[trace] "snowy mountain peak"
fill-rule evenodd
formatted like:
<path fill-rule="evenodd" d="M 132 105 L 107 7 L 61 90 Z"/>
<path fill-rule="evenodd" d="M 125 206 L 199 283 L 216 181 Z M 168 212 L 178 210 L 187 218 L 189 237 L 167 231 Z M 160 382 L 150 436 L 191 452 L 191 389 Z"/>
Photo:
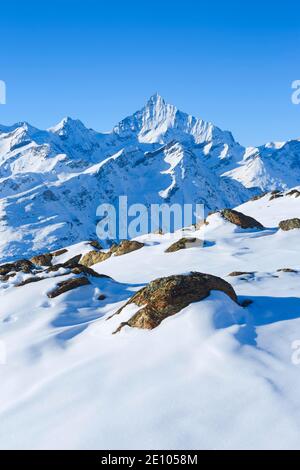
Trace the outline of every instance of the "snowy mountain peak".
<path fill-rule="evenodd" d="M 149 99 L 146 106 L 158 106 L 162 107 L 162 106 L 166 105 L 166 103 L 163 97 L 157 92 L 155 92 Z"/>
<path fill-rule="evenodd" d="M 214 141 L 218 143 L 234 144 L 235 142 L 230 132 L 223 131 L 209 122 L 194 117 L 179 110 L 176 106 L 169 104 L 156 92 L 149 99 L 144 107 L 130 116 L 122 120 L 113 130 L 114 133 L 119 135 L 123 139 L 137 138 L 140 143 L 159 143 L 163 144 L 168 143 L 173 140 L 186 141 L 195 144 Z"/>
<path fill-rule="evenodd" d="M 49 129 L 48 130 L 48 131 L 61 136 L 65 136 L 71 132 L 75 132 L 79 131 L 88 130 L 81 121 L 77 119 L 73 119 L 69 117 L 64 117 L 57 125 Z"/>

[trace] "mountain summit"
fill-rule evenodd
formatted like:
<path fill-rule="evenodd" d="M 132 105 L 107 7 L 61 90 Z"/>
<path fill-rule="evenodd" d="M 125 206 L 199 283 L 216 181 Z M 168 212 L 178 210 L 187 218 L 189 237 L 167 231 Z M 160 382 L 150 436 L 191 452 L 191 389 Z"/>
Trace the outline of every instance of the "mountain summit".
<path fill-rule="evenodd" d="M 166 143 L 171 140 L 186 140 L 197 144 L 214 140 L 225 143 L 232 144 L 234 140 L 230 132 L 222 131 L 211 123 L 198 119 L 179 110 L 174 105 L 168 104 L 158 93 L 154 93 L 150 98 L 144 107 L 139 111 L 121 121 L 114 129 L 114 132 L 123 137 L 128 138 L 133 134 L 138 137 L 139 142 L 143 143 Z"/>

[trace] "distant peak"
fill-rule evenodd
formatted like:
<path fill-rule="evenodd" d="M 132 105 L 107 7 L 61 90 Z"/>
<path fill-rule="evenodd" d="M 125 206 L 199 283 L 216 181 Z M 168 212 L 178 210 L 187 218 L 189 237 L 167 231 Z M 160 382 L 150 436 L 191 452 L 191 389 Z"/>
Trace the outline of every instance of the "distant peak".
<path fill-rule="evenodd" d="M 166 104 L 166 103 L 163 97 L 157 92 L 150 97 L 147 103 L 147 105 L 156 105 L 158 104 L 162 106 Z"/>
<path fill-rule="evenodd" d="M 71 117 L 67 116 L 62 119 L 57 125 L 47 130 L 54 133 L 59 133 L 68 129 L 85 129 L 84 125 L 80 120 L 76 119 L 72 119 Z"/>

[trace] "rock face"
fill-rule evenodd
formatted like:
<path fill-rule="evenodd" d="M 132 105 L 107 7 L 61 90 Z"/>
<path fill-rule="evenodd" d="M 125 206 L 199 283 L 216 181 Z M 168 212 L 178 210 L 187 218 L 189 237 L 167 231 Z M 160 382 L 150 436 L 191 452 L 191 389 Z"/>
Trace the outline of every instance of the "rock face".
<path fill-rule="evenodd" d="M 46 253 L 44 254 L 38 255 L 33 257 L 30 261 L 34 264 L 40 266 L 51 266 L 52 264 L 52 257 L 53 257 L 52 253 Z"/>
<path fill-rule="evenodd" d="M 243 229 L 254 229 L 252 228 L 262 229 L 264 228 L 262 224 L 253 218 L 249 216 L 247 216 L 237 211 L 230 209 L 224 209 L 221 213 L 222 217 L 224 218 L 233 224 L 237 225 L 238 226 Z"/>
<path fill-rule="evenodd" d="M 120 256 L 137 250 L 143 247 L 145 245 L 142 243 L 137 241 L 131 240 L 124 240 L 119 243 L 119 244 L 112 247 L 111 246 L 110 253 L 115 255 L 113 256 Z"/>
<path fill-rule="evenodd" d="M 139 311 L 130 318 L 126 323 L 122 323 L 116 331 L 117 333 L 124 325 L 145 329 L 151 329 L 155 328 L 166 318 L 177 313 L 190 304 L 190 303 L 199 301 L 208 297 L 212 290 L 218 290 L 227 294 L 233 301 L 237 302 L 237 296 L 232 286 L 221 278 L 207 274 L 193 272 L 186 275 L 176 275 L 157 279 L 151 282 L 145 287 L 139 291 L 127 302 L 125 306 L 118 310 L 116 314 L 120 313 L 126 305 L 133 304 L 142 307 Z"/>
<path fill-rule="evenodd" d="M 289 231 L 295 229 L 300 229 L 300 219 L 298 218 L 293 218 L 295 219 L 290 219 L 282 221 L 279 224 L 279 228 L 284 231 Z"/>
<path fill-rule="evenodd" d="M 110 257 L 112 253 L 108 252 L 104 252 L 93 250 L 84 255 L 80 260 L 80 264 L 85 265 L 83 266 L 89 267 L 97 263 L 104 261 Z"/>
<path fill-rule="evenodd" d="M 197 238 L 188 238 L 184 237 L 179 240 L 175 242 L 169 247 L 164 252 L 169 253 L 178 251 L 183 249 L 201 246 L 204 246 L 204 241 Z"/>
<path fill-rule="evenodd" d="M 81 258 L 80 263 L 81 264 L 89 267 L 97 263 L 104 261 L 113 255 L 116 256 L 120 256 L 142 248 L 144 244 L 140 242 L 132 240 L 124 240 L 117 244 L 113 244 L 110 249 L 106 252 L 101 251 L 93 250 L 87 253 Z"/>
<path fill-rule="evenodd" d="M 77 277 L 79 278 L 74 278 L 63 281 L 57 284 L 56 288 L 46 294 L 50 298 L 54 298 L 66 292 L 85 285 L 89 285 L 90 281 L 85 277 Z"/>
<path fill-rule="evenodd" d="M 16 261 L 12 263 L 8 263 L 0 266 L 0 275 L 6 275 L 11 272 L 18 272 L 23 271 L 21 272 L 28 273 L 33 272 L 34 268 L 34 264 L 30 261 L 26 259 L 22 259 Z"/>

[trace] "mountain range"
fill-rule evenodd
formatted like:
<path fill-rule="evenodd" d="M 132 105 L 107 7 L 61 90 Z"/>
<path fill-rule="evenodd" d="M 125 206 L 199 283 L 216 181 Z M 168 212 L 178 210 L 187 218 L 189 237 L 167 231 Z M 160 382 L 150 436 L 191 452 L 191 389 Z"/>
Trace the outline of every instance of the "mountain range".
<path fill-rule="evenodd" d="M 121 121 L 108 133 L 102 133 L 86 128 L 81 121 L 65 118 L 57 125 L 47 130 L 40 130 L 25 122 L 9 126 L 0 126 L 0 239 L 1 261 L 18 258 L 96 237 L 96 208 L 103 202 L 115 203 L 119 195 L 127 195 L 129 203 L 136 202 L 146 204 L 166 202 L 173 203 L 203 203 L 209 212 L 225 207 L 234 207 L 263 192 L 288 189 L 300 185 L 300 140 L 268 143 L 262 146 L 245 148 L 236 141 L 230 132 L 222 130 L 210 123 L 189 115 L 166 103 L 162 97 L 156 94 L 151 97 L 143 108 Z"/>

